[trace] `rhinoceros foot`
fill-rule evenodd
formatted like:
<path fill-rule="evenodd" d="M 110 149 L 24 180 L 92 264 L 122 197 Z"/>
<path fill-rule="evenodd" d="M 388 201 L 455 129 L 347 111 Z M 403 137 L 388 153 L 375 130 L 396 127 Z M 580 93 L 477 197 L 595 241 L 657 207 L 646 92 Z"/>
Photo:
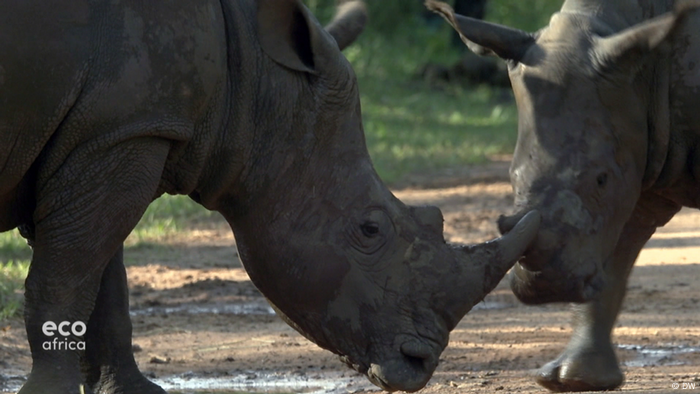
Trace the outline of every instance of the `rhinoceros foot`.
<path fill-rule="evenodd" d="M 137 393 L 142 394 L 168 394 L 161 387 L 153 383 L 139 373 L 136 375 L 126 377 L 114 376 L 102 376 L 100 381 L 94 389 L 96 393 L 105 394 Z"/>
<path fill-rule="evenodd" d="M 26 383 L 25 383 L 17 394 L 94 394 L 94 392 L 84 385 L 78 380 L 71 379 L 66 381 L 61 381 L 50 377 L 47 374 L 37 377 L 38 374 L 30 374 Z"/>
<path fill-rule="evenodd" d="M 602 391 L 614 389 L 622 385 L 624 378 L 611 345 L 607 344 L 570 344 L 556 359 L 546 364 L 537 372 L 536 381 L 544 387 L 552 391 L 557 392 Z"/>

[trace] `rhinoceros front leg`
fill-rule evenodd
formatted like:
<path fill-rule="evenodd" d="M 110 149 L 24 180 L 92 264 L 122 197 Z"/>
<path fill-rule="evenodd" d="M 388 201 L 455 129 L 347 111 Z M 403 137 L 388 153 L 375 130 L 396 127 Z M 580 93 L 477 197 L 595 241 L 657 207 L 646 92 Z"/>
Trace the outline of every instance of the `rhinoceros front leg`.
<path fill-rule="evenodd" d="M 123 246 L 116 253 L 112 258 L 104 271 L 96 303 L 87 325 L 88 329 L 85 337 L 86 349 L 83 361 L 83 367 L 87 385 L 100 394 L 126 394 L 130 393 L 149 394 L 165 394 L 164 390 L 150 381 L 141 374 L 134 359 L 132 349 L 132 326 L 129 314 L 129 301 L 126 271 L 123 262 Z"/>
<path fill-rule="evenodd" d="M 88 143 L 67 156 L 59 168 L 44 178 L 40 170 L 36 209 L 34 213 L 33 255 L 29 273 L 25 285 L 25 323 L 32 356 L 32 371 L 19 394 L 79 394 L 81 385 L 85 383 L 81 369 L 81 359 L 85 351 L 87 326 L 95 304 L 104 270 L 155 195 L 169 147 L 168 141 L 133 139 L 107 149 L 98 149 Z M 84 393 L 93 393 L 88 386 Z"/>
<path fill-rule="evenodd" d="M 599 297 L 594 301 L 573 306 L 573 334 L 564 351 L 554 360 L 546 364 L 538 371 L 536 379 L 539 384 L 554 392 L 591 391 L 613 390 L 623 384 L 624 377 L 619 365 L 611 340 L 612 330 L 622 305 L 630 272 L 639 253 L 657 227 L 665 224 L 681 207 L 656 197 L 649 197 L 640 201 L 631 219 L 625 226 L 611 259 L 606 264 L 607 282 Z"/>

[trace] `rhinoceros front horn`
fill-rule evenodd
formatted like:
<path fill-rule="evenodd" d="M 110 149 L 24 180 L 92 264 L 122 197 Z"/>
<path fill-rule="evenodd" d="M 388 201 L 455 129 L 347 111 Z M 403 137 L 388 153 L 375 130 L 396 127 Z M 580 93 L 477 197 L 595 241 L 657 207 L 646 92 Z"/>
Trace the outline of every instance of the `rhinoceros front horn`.
<path fill-rule="evenodd" d="M 366 5 L 361 1 L 353 0 L 345 2 L 338 7 L 335 17 L 330 24 L 325 27 L 326 31 L 335 39 L 341 51 L 354 42 L 363 30 L 367 21 L 367 12 Z"/>
<path fill-rule="evenodd" d="M 454 328 L 459 321 L 473 306 L 482 301 L 485 296 L 494 289 L 501 280 L 520 258 L 535 239 L 539 230 L 542 215 L 537 211 L 532 211 L 522 217 L 516 225 L 506 234 L 492 241 L 476 245 L 459 247 L 455 249 L 456 258 L 460 267 L 457 274 L 451 279 L 456 282 L 446 283 L 451 293 L 448 304 L 446 319 L 450 329 Z"/>
<path fill-rule="evenodd" d="M 487 55 L 494 54 L 499 57 L 506 60 L 520 61 L 525 53 L 536 40 L 532 34 L 519 30 L 455 14 L 451 6 L 441 1 L 426 0 L 425 4 L 428 9 L 442 16 L 460 35 L 462 39 L 472 52 L 479 55 Z"/>

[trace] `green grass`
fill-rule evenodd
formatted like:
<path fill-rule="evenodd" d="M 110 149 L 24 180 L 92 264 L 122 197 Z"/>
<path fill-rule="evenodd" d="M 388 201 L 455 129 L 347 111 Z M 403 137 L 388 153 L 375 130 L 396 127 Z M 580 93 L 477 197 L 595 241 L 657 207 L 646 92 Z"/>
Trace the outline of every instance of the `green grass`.
<path fill-rule="evenodd" d="M 487 9 L 486 20 L 502 24 L 531 32 L 534 32 L 547 25 L 552 14 L 559 10 L 564 0 L 532 0 L 524 1 L 502 0 L 490 0 L 487 4 Z"/>
<path fill-rule="evenodd" d="M 20 236 L 18 230 L 14 230 L 9 232 L 0 233 L 0 263 L 6 263 L 15 260 L 27 260 L 31 258 L 31 250 L 27 244 L 26 240 Z"/>
<path fill-rule="evenodd" d="M 384 101 L 365 99 L 365 129 L 370 153 L 379 174 L 389 184 L 398 182 L 412 173 L 435 171 L 442 168 L 470 165 L 487 161 L 489 156 L 512 152 L 516 137 L 516 112 L 512 104 L 490 104 L 484 102 L 487 93 L 480 97 L 459 92 L 450 97 L 430 92 L 424 92 L 412 95 L 409 88 L 399 87 L 395 90 L 402 93 L 384 97 Z M 424 100 L 430 105 L 418 105 L 417 102 Z"/>
<path fill-rule="evenodd" d="M 163 196 L 152 203 L 135 229 L 126 241 L 127 248 L 151 248 L 164 238 L 183 230 L 189 225 L 202 220 L 207 220 L 217 214 L 206 210 L 185 196 Z M 31 250 L 24 239 L 16 230 L 0 234 L 0 322 L 9 318 L 19 316 L 21 312 L 23 282 L 26 277 L 31 257 Z"/>
<path fill-rule="evenodd" d="M 166 195 L 156 200 L 148 207 L 141 220 L 125 242 L 127 247 L 149 247 L 154 243 L 185 228 L 189 225 L 198 221 L 207 220 L 213 216 L 218 214 L 207 210 L 196 203 L 187 196 L 172 196 Z"/>
<path fill-rule="evenodd" d="M 22 295 L 23 282 L 26 276 L 31 256 L 31 251 L 26 242 L 19 234 L 17 230 L 9 232 L 0 233 L 0 322 L 5 319 L 16 316 L 21 315 Z"/>
<path fill-rule="evenodd" d="M 28 271 L 29 264 L 29 260 L 11 260 L 7 262 L 0 262 L 0 322 L 6 319 L 17 316 L 21 314 L 23 302 L 22 295 L 22 291 L 23 283 Z"/>
<path fill-rule="evenodd" d="M 189 225 L 198 221 L 208 220 L 217 213 L 208 211 L 194 202 L 188 196 L 170 196 L 166 195 L 154 201 L 146 211 L 141 220 L 127 240 L 127 246 L 135 247 L 142 243 L 155 242 L 184 229 Z M 20 236 L 17 230 L 0 233 L 0 264 L 7 263 L 11 261 L 22 261 L 31 259 L 31 251 L 25 239 Z"/>
<path fill-rule="evenodd" d="M 470 165 L 487 161 L 489 156 L 512 152 L 517 136 L 517 113 L 509 90 L 492 89 L 486 86 L 468 87 L 457 85 L 432 86 L 417 77 L 419 69 L 429 61 L 452 65 L 460 58 L 460 52 L 449 47 L 450 32 L 446 27 L 435 31 L 426 28 L 419 42 L 403 38 L 386 41 L 382 38 L 364 37 L 346 51 L 346 55 L 353 65 L 357 75 L 361 94 L 365 132 L 369 151 L 379 175 L 389 184 L 396 183 L 413 173 L 434 171 L 442 168 Z"/>
<path fill-rule="evenodd" d="M 430 86 L 418 80 L 416 76 L 421 67 L 429 62 L 451 65 L 459 59 L 462 52 L 451 45 L 451 29 L 446 23 L 426 24 L 421 20 L 421 2 L 408 2 L 404 0 L 384 0 L 380 2 L 368 1 L 370 13 L 368 28 L 356 43 L 345 51 L 357 74 L 361 93 L 365 131 L 369 150 L 378 173 L 389 184 L 398 182 L 413 173 L 434 171 L 442 168 L 464 166 L 486 162 L 491 155 L 512 153 L 517 135 L 517 111 L 509 94 L 486 87 L 443 86 L 439 87 Z M 560 8 L 563 0 L 535 0 L 524 2 L 514 2 L 510 0 L 489 0 L 486 19 L 529 31 L 536 31 L 547 24 L 551 14 Z M 335 2 L 328 0 L 314 0 L 309 2 L 318 15 L 328 18 Z"/>

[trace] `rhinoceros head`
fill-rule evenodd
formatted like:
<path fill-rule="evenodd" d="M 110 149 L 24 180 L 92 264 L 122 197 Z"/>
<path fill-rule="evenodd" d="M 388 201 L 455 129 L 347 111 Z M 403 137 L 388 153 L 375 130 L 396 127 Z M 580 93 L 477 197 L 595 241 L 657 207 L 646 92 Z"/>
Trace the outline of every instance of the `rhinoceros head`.
<path fill-rule="evenodd" d="M 338 44 L 353 41 L 342 34 L 358 30 L 353 18 L 341 15 L 325 31 L 298 1 L 259 0 L 258 36 L 265 55 L 260 62 L 267 76 L 258 92 L 249 92 L 256 100 L 255 130 L 248 158 L 244 162 L 237 182 L 206 204 L 222 212 L 234 230 L 242 261 L 252 280 L 279 313 L 293 327 L 320 346 L 341 355 L 342 359 L 384 389 L 414 391 L 423 387 L 430 378 L 447 343 L 450 329 L 498 283 L 535 237 L 540 217 L 535 212 L 507 235 L 492 242 L 465 248 L 447 245 L 442 234 L 443 217 L 435 207 L 407 207 L 393 196 L 375 173 L 365 145 L 357 83 L 351 67 L 340 51 Z M 346 10 L 363 14 L 348 4 Z"/>
<path fill-rule="evenodd" d="M 560 301 L 584 302 L 596 296 L 605 281 L 605 269 L 625 224 L 630 217 L 643 187 L 658 176 L 665 149 L 657 139 L 663 132 L 663 113 L 659 114 L 660 124 L 651 124 L 649 114 L 655 112 L 651 89 L 664 89 L 654 78 L 650 60 L 661 51 L 686 13 L 697 6 L 699 2 L 680 2 L 675 11 L 616 33 L 593 16 L 564 8 L 552 17 L 549 26 L 534 34 L 457 15 L 445 3 L 429 0 L 427 6 L 442 15 L 461 35 L 466 44 L 476 53 L 496 55 L 507 61 L 519 113 L 518 138 L 510 173 L 515 195 L 516 215 L 499 219 L 499 228 L 506 233 L 527 210 L 536 209 L 542 214 L 542 224 L 534 245 L 515 267 L 511 280 L 512 289 L 522 301 L 529 303 Z"/>

